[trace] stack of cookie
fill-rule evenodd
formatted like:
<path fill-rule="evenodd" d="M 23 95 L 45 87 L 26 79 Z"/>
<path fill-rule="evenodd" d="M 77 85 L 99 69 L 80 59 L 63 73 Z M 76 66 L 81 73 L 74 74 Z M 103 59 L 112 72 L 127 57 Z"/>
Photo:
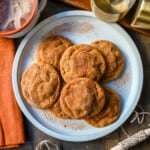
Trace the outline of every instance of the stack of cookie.
<path fill-rule="evenodd" d="M 37 51 L 37 63 L 32 65 L 23 73 L 21 81 L 21 85 L 22 93 L 27 102 L 33 106 L 43 109 L 47 108 L 56 116 L 64 119 L 68 118 L 73 119 L 83 119 L 92 125 L 98 127 L 105 126 L 115 121 L 119 117 L 120 111 L 120 99 L 117 93 L 113 89 L 103 86 L 104 83 L 111 81 L 119 77 L 124 67 L 124 60 L 122 55 L 119 49 L 110 41 L 104 40 L 97 41 L 89 45 L 87 44 L 79 44 L 75 45 L 68 39 L 62 36 L 57 35 L 53 35 L 46 38 L 41 42 Z"/>

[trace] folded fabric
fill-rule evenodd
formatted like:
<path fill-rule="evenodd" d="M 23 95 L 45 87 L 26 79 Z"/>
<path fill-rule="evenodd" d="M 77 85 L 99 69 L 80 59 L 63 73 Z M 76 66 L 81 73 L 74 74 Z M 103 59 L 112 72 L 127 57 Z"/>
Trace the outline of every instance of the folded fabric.
<path fill-rule="evenodd" d="M 12 66 L 15 53 L 15 46 L 13 40 L 11 39 L 4 38 L 0 37 L 0 149 L 6 147 L 4 148 L 12 147 L 16 147 L 25 142 L 24 129 L 23 124 L 23 120 L 22 115 L 19 108 L 17 104 L 13 93 L 12 84 L 11 74 L 12 70 Z"/>

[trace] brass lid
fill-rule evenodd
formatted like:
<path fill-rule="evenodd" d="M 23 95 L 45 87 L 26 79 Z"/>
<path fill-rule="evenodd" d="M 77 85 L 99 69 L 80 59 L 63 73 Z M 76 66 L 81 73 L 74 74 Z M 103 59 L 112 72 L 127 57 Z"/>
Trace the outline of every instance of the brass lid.
<path fill-rule="evenodd" d="M 137 28 L 145 29 L 150 30 L 150 0 L 139 0 L 138 6 L 137 7 L 135 13 L 131 22 L 131 26 Z"/>

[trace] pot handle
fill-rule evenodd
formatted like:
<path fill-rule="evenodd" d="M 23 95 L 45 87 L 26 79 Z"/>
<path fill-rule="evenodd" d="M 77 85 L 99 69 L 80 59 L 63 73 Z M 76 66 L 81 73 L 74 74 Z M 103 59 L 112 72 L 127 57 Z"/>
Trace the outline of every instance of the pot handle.
<path fill-rule="evenodd" d="M 47 0 L 40 0 L 38 11 L 40 14 L 42 12 L 45 7 L 47 3 Z"/>

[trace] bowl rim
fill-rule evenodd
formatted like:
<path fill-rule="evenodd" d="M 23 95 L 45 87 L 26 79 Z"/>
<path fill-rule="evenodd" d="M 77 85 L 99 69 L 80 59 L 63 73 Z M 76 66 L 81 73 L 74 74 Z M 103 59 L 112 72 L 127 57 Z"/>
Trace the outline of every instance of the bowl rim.
<path fill-rule="evenodd" d="M 24 24 L 22 25 L 18 28 L 14 30 L 8 31 L 0 31 L 0 36 L 5 36 L 14 34 L 22 30 L 27 27 L 27 26 L 32 20 L 36 11 L 37 7 L 37 0 L 31 0 L 33 5 L 32 10 L 30 14 L 30 15 L 25 22 L 26 23 L 22 23 Z"/>

